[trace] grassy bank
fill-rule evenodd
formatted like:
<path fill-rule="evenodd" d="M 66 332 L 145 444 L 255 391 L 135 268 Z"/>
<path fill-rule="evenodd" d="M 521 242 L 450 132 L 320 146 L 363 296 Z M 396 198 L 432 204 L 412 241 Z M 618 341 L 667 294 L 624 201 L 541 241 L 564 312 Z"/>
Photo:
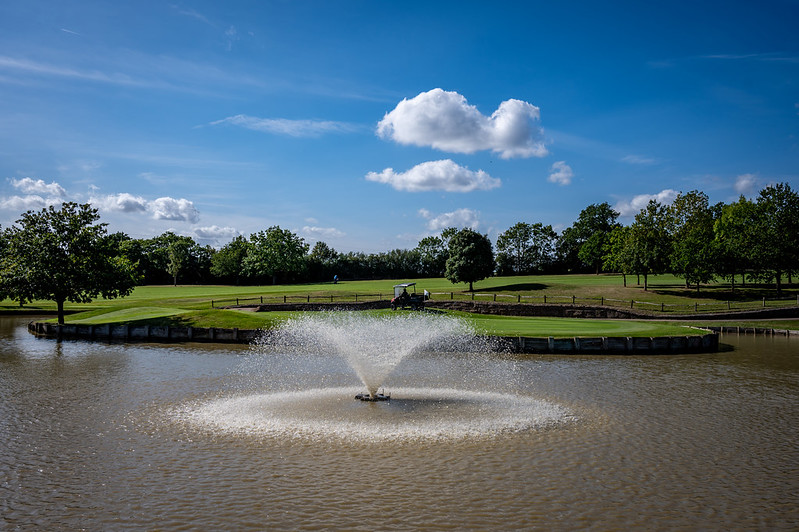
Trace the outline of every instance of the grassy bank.
<path fill-rule="evenodd" d="M 393 284 L 406 280 L 382 280 L 292 285 L 258 286 L 138 286 L 130 296 L 115 300 L 97 300 L 88 304 L 66 304 L 67 310 L 75 313 L 67 316 L 67 322 L 89 324 L 116 323 L 235 328 L 255 328 L 270 327 L 293 314 L 283 312 L 269 312 L 259 313 L 212 308 L 211 301 L 234 303 L 237 298 L 243 300 L 263 297 L 274 303 L 284 297 L 290 300 L 323 300 L 331 297 L 336 301 L 353 300 L 354 296 L 389 299 Z M 742 306 L 744 301 L 752 301 L 754 305 L 763 297 L 772 298 L 776 295 L 769 287 L 751 285 L 731 292 L 728 285 L 718 284 L 703 286 L 699 293 L 694 289 L 686 289 L 682 281 L 669 275 L 650 277 L 648 292 L 634 284 L 635 276 L 628 276 L 628 287 L 623 287 L 620 275 L 562 275 L 544 276 L 495 277 L 475 284 L 475 299 L 490 299 L 496 293 L 538 303 L 545 295 L 553 302 L 569 302 L 572 296 L 582 303 L 601 298 L 650 303 L 655 309 L 659 305 L 676 305 L 715 304 L 722 308 L 730 301 Z M 645 321 L 583 320 L 547 318 L 527 318 L 465 315 L 479 331 L 492 334 L 540 336 L 647 336 L 686 334 L 681 324 Z M 416 279 L 418 289 L 432 291 L 434 299 L 471 298 L 464 285 L 454 285 L 443 279 Z M 762 327 L 799 329 L 799 320 L 755 322 Z M 53 311 L 56 305 L 47 301 L 36 301 L 24 306 L 25 311 Z M 791 287 L 782 294 L 793 299 L 786 302 L 768 302 L 769 306 L 790 304 L 796 300 L 797 289 Z M 18 304 L 7 300 L 0 302 L 0 311 L 13 311 L 19 309 Z M 725 321 L 712 324 L 751 326 L 753 322 Z"/>

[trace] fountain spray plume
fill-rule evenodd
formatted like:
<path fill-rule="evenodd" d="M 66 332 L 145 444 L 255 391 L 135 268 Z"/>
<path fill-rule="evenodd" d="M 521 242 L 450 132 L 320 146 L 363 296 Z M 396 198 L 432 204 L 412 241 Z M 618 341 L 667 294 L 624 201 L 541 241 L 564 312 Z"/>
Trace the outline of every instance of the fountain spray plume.
<path fill-rule="evenodd" d="M 379 396 L 378 391 L 401 361 L 412 354 L 426 350 L 451 349 L 454 344 L 461 345 L 466 338 L 473 338 L 474 331 L 460 319 L 419 313 L 395 314 L 383 316 L 356 312 L 320 312 L 291 319 L 263 339 L 266 344 L 294 352 L 334 352 L 346 360 L 368 391 L 367 399 L 376 400 Z"/>

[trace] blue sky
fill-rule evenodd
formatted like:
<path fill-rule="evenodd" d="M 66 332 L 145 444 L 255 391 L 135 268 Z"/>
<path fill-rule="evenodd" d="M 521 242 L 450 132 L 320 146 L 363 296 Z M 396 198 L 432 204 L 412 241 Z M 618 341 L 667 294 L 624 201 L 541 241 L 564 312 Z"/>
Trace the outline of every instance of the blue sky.
<path fill-rule="evenodd" d="M 6 0 L 0 4 L 0 225 L 9 226 L 26 210 L 66 201 L 93 202 L 111 229 L 142 239 L 170 230 L 218 247 L 235 237 L 277 225 L 295 232 L 311 244 L 322 239 L 337 250 L 370 252 L 415 247 L 419 240 L 448 226 L 472 227 L 494 238 L 518 221 L 568 227 L 586 205 L 606 201 L 623 213 L 623 223 L 652 196 L 668 203 L 678 191 L 703 190 L 716 202 L 754 195 L 768 183 L 785 182 L 799 189 L 799 1 L 734 2 L 577 2 L 197 1 L 151 2 Z"/>

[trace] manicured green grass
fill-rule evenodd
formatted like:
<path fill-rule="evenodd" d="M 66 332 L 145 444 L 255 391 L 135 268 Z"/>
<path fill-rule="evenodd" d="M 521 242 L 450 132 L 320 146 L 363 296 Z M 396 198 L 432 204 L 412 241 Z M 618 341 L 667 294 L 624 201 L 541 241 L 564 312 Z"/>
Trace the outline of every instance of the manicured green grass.
<path fill-rule="evenodd" d="M 81 313 L 67 316 L 67 323 L 136 323 L 249 328 L 270 327 L 291 314 L 245 312 L 212 308 L 212 300 L 216 306 L 235 304 L 237 298 L 243 303 L 272 302 L 293 301 L 326 301 L 331 297 L 336 301 L 354 300 L 356 293 L 362 299 L 391 298 L 393 284 L 415 280 L 418 291 L 427 290 L 433 294 L 433 299 L 471 299 L 466 283 L 455 285 L 442 278 L 412 279 L 349 281 L 292 285 L 246 286 L 211 285 L 139 286 L 126 298 L 111 300 L 100 299 L 88 304 L 65 304 L 68 311 Z M 775 297 L 770 287 L 748 285 L 732 293 L 725 284 L 704 285 L 700 292 L 685 289 L 683 281 L 670 275 L 650 276 L 649 292 L 634 284 L 636 276 L 628 276 L 628 286 L 623 288 L 621 275 L 581 275 L 570 275 L 496 277 L 475 283 L 475 301 L 490 301 L 498 293 L 497 301 L 514 302 L 518 299 L 539 304 L 546 295 L 548 302 L 567 303 L 574 296 L 579 304 L 597 304 L 603 297 L 606 305 L 625 306 L 632 300 L 638 308 L 655 311 L 663 304 L 669 314 L 669 305 L 678 305 L 670 313 L 690 311 L 697 304 L 713 304 L 712 310 L 726 310 L 728 300 L 733 308 L 743 308 L 747 300 L 754 307 L 759 307 L 757 301 L 762 297 Z M 604 335 L 660 335 L 649 331 L 652 325 L 631 327 L 621 330 L 614 320 L 567 320 L 562 323 L 552 322 L 544 326 L 530 318 L 475 317 L 475 327 L 494 334 L 547 336 Z M 50 301 L 36 301 L 25 305 L 27 311 L 55 311 L 55 304 Z M 757 326 L 799 329 L 799 322 L 757 322 Z M 797 289 L 792 287 L 783 294 L 793 299 L 786 302 L 769 301 L 768 305 L 784 305 L 796 301 Z M 18 303 L 7 300 L 0 302 L 0 311 L 15 311 L 19 309 Z"/>
<path fill-rule="evenodd" d="M 682 336 L 706 333 L 693 327 L 650 321 L 583 319 L 546 317 L 520 317 L 467 314 L 459 314 L 471 324 L 478 333 L 502 336 L 557 337 L 599 337 L 606 336 L 619 337 Z"/>

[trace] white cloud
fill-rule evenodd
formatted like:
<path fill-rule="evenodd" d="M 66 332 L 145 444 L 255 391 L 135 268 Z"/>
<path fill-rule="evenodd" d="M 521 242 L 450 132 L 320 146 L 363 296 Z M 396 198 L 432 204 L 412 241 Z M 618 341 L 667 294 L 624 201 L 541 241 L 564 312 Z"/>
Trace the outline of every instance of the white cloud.
<path fill-rule="evenodd" d="M 212 122 L 209 125 L 230 124 L 256 131 L 280 134 L 296 137 L 314 137 L 329 133 L 345 133 L 354 131 L 358 128 L 352 124 L 342 122 L 314 120 L 301 120 L 260 118 L 240 114 Z"/>
<path fill-rule="evenodd" d="M 644 194 L 635 196 L 629 201 L 619 201 L 614 208 L 622 216 L 634 216 L 647 206 L 650 200 L 654 200 L 662 204 L 671 204 L 677 196 L 678 192 L 671 189 L 666 189 L 655 194 Z"/>
<path fill-rule="evenodd" d="M 538 124 L 540 117 L 539 108 L 529 103 L 514 99 L 503 101 L 490 117 L 482 114 L 475 106 L 468 104 L 466 98 L 456 92 L 437 88 L 418 95 L 410 100 L 404 99 L 378 123 L 377 133 L 381 138 L 390 139 L 404 145 L 429 146 L 443 151 L 459 153 L 473 153 L 484 149 L 499 153 L 502 158 L 544 156 L 548 153 L 543 141 L 543 131 Z"/>
<path fill-rule="evenodd" d="M 734 189 L 740 194 L 747 195 L 751 195 L 755 190 L 757 186 L 757 177 L 753 174 L 744 174 L 738 176 L 734 185 Z"/>
<path fill-rule="evenodd" d="M 103 211 L 108 211 L 129 213 L 134 212 L 143 212 L 148 210 L 148 202 L 142 197 L 138 196 L 134 196 L 128 193 L 118 193 L 120 194 L 92 197 L 88 200 L 93 206 Z"/>
<path fill-rule="evenodd" d="M 427 220 L 427 229 L 431 231 L 439 231 L 451 227 L 476 229 L 479 225 L 479 212 L 465 208 L 461 208 L 452 212 L 444 213 L 434 216 L 428 209 L 419 209 L 418 214 Z"/>
<path fill-rule="evenodd" d="M 47 198 L 37 195 L 29 195 L 25 196 L 13 196 L 0 200 L 0 208 L 22 212 L 30 210 L 40 210 L 53 205 L 57 205 L 61 204 L 61 200 L 54 198 Z"/>
<path fill-rule="evenodd" d="M 316 238 L 338 238 L 342 237 L 346 235 L 345 233 L 335 228 L 330 227 L 304 226 L 301 231 L 306 235 Z"/>
<path fill-rule="evenodd" d="M 191 223 L 195 223 L 199 221 L 199 213 L 191 201 L 182 198 L 178 199 L 167 197 L 162 197 L 153 201 L 148 205 L 148 209 L 152 212 L 155 219 L 160 219 L 178 221 L 185 221 Z"/>
<path fill-rule="evenodd" d="M 177 199 L 169 197 L 162 197 L 151 201 L 144 198 L 127 193 L 120 193 L 111 195 L 90 197 L 89 203 L 103 211 L 110 212 L 135 213 L 142 212 L 150 213 L 154 219 L 177 221 L 183 221 L 191 223 L 198 223 L 200 216 L 192 201 L 183 198 Z"/>
<path fill-rule="evenodd" d="M 239 231 L 232 227 L 220 227 L 216 225 L 205 227 L 199 227 L 194 229 L 194 233 L 199 243 L 203 244 L 218 245 L 224 245 L 231 241 L 241 234 Z"/>
<path fill-rule="evenodd" d="M 570 166 L 565 163 L 565 161 L 558 161 L 552 164 L 548 181 L 562 185 L 568 185 L 570 184 L 574 174 Z"/>
<path fill-rule="evenodd" d="M 449 192 L 469 192 L 475 190 L 487 190 L 501 186 L 501 180 L 492 177 L 482 170 L 472 171 L 455 163 L 449 159 L 418 164 L 406 172 L 397 173 L 392 168 L 388 168 L 379 173 L 369 172 L 366 176 L 367 180 L 391 185 L 394 189 L 415 192 L 424 191 L 443 190 Z"/>
<path fill-rule="evenodd" d="M 41 195 L 49 197 L 64 197 L 66 193 L 65 189 L 56 182 L 51 182 L 50 184 L 46 184 L 43 180 L 39 179 L 35 180 L 29 177 L 26 177 L 18 180 L 12 178 L 10 181 L 12 186 L 20 191 L 24 194 L 30 194 Z"/>

